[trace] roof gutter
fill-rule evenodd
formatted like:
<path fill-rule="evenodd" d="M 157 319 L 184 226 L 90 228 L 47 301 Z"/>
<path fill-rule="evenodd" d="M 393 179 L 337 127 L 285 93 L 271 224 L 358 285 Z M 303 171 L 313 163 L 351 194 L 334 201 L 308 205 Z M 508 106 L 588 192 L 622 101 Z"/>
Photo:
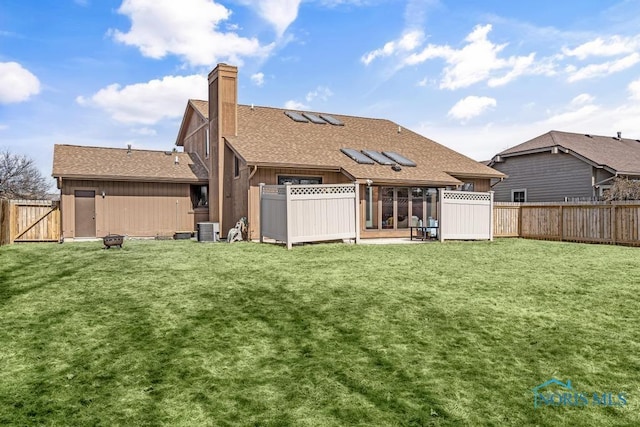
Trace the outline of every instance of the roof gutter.
<path fill-rule="evenodd" d="M 80 180 L 103 181 L 135 182 L 171 183 L 208 183 L 208 178 L 183 179 L 167 177 L 145 177 L 123 176 L 93 175 L 77 175 L 67 174 L 65 175 L 52 175 L 61 182 L 63 178 L 70 180 Z"/>
<path fill-rule="evenodd" d="M 506 177 L 500 177 L 499 181 L 497 181 L 489 186 L 491 187 L 489 188 L 493 188 L 496 185 L 503 182 L 505 178 Z"/>
<path fill-rule="evenodd" d="M 253 162 L 247 161 L 248 166 L 249 165 L 261 167 L 281 168 L 290 169 L 306 169 L 321 170 L 335 172 L 340 172 L 341 168 L 336 166 L 316 165 L 301 164 L 283 163 L 257 162 Z"/>

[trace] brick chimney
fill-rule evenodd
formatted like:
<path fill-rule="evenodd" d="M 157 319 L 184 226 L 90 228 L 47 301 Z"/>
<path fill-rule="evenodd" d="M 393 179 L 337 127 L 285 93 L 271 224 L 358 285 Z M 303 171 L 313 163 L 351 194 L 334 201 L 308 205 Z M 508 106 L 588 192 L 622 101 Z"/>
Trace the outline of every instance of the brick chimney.
<path fill-rule="evenodd" d="M 209 169 L 210 173 L 209 180 L 210 197 L 209 204 L 209 221 L 223 223 L 223 202 L 224 196 L 223 187 L 225 172 L 224 168 L 225 160 L 225 151 L 224 136 L 237 136 L 237 79 L 238 71 L 237 67 L 219 63 L 211 72 L 208 77 L 209 90 L 208 95 L 210 147 Z"/>

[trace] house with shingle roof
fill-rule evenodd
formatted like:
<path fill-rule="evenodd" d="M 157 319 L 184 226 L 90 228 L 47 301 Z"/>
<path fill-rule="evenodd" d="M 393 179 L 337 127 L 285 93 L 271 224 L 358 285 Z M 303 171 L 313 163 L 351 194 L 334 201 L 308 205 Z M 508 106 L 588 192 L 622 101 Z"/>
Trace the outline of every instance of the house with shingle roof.
<path fill-rule="evenodd" d="M 614 178 L 619 176 L 634 179 L 640 179 L 640 140 L 625 138 L 619 133 L 615 136 L 604 136 L 557 131 L 553 130 L 542 135 L 503 151 L 492 158 L 488 165 L 509 176 L 493 186 L 495 201 L 535 202 L 548 202 L 598 199 L 611 185 Z"/>
<path fill-rule="evenodd" d="M 61 193 L 62 231 L 63 238 L 95 237 L 110 234 L 151 237 L 172 235 L 177 231 L 193 231 L 196 223 L 208 220 L 207 193 L 209 175 L 206 167 L 196 154 L 174 151 L 158 151 L 65 145 L 54 145 L 53 174 Z"/>
<path fill-rule="evenodd" d="M 220 223 L 223 233 L 231 228 L 243 216 L 248 218 L 250 239 L 259 238 L 259 184 L 326 184 L 355 183 L 360 186 L 360 237 L 407 237 L 409 226 L 421 220 L 424 224 L 438 216 L 438 190 L 443 188 L 489 191 L 491 179 L 504 178 L 503 174 L 389 120 L 238 104 L 237 86 L 238 70 L 233 66 L 219 64 L 209 75 L 209 101 L 189 99 L 175 144 L 203 161 L 209 173 L 209 221 Z"/>
<path fill-rule="evenodd" d="M 408 237 L 409 226 L 439 220 L 439 190 L 458 189 L 489 191 L 491 179 L 504 178 L 503 174 L 389 120 L 238 104 L 237 88 L 238 72 L 236 67 L 220 63 L 209 75 L 209 100 L 188 100 L 175 144 L 184 151 L 163 151 L 58 145 L 54 147 L 53 173 L 61 193 L 62 231 L 64 238 L 94 237 L 115 234 L 134 236 L 165 236 L 181 231 L 195 231 L 199 222 L 218 222 L 223 236 L 242 217 L 248 217 L 250 239 L 259 239 L 259 184 L 330 184 L 353 183 L 359 185 L 360 238 L 375 237 Z"/>

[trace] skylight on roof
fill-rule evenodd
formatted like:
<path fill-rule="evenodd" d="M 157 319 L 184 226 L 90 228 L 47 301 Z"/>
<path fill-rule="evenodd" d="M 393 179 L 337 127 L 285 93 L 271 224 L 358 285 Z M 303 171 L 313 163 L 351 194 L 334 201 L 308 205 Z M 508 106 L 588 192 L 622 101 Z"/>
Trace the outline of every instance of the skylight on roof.
<path fill-rule="evenodd" d="M 285 111 L 284 113 L 293 120 L 297 122 L 303 123 L 307 123 L 310 121 L 309 120 L 299 113 L 290 111 Z"/>
<path fill-rule="evenodd" d="M 310 121 L 315 124 L 327 124 L 327 122 L 323 120 L 319 117 L 316 115 L 311 113 L 303 112 L 302 115 Z"/>
<path fill-rule="evenodd" d="M 412 167 L 416 167 L 417 165 L 416 163 L 409 159 L 395 152 L 391 151 L 383 151 L 382 154 L 403 166 Z"/>
<path fill-rule="evenodd" d="M 332 125 L 337 126 L 344 126 L 344 123 L 332 116 L 327 114 L 320 114 L 320 118 L 321 118 Z"/>
<path fill-rule="evenodd" d="M 361 152 L 354 149 L 346 148 L 341 148 L 340 151 L 342 152 L 353 160 L 360 164 L 368 164 L 372 165 L 375 164 L 373 160 L 361 153 Z"/>
<path fill-rule="evenodd" d="M 382 165 L 392 165 L 396 164 L 396 162 L 384 155 L 379 152 L 371 150 L 361 150 L 362 152 L 363 153 L 378 163 Z"/>

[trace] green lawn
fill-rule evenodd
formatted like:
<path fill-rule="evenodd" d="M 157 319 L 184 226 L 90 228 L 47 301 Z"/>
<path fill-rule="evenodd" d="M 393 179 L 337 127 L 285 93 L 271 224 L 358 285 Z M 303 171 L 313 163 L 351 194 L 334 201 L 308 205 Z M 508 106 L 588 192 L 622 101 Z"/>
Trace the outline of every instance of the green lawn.
<path fill-rule="evenodd" d="M 277 246 L 252 243 L 204 244 L 188 241 L 127 241 L 123 249 L 102 250 L 101 243 L 21 244 L 0 248 L 0 425 L 173 425 L 193 426 L 258 425 L 263 426 L 418 425 L 640 425 L 640 248 L 519 240 L 499 240 L 495 242 L 457 242 L 410 245 L 309 245 L 289 251 Z M 573 389 L 589 397 L 589 406 L 534 407 L 533 387 L 553 377 L 572 381 Z M 626 393 L 626 407 L 592 405 L 592 393 Z"/>

